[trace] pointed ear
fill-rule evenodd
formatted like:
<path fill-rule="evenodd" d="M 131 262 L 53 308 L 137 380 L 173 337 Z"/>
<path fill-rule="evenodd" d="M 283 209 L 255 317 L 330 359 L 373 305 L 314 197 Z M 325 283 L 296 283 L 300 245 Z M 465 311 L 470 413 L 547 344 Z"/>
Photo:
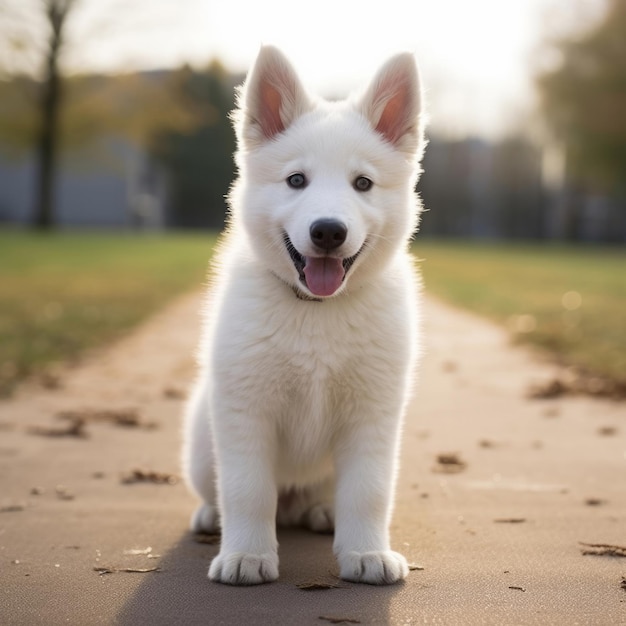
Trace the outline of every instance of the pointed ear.
<path fill-rule="evenodd" d="M 239 136 L 242 141 L 250 147 L 260 144 L 274 137 L 288 128 L 295 119 L 313 107 L 293 68 L 284 55 L 277 48 L 263 45 L 240 93 L 239 102 L 239 111 L 236 116 Z"/>
<path fill-rule="evenodd" d="M 379 71 L 365 93 L 359 105 L 360 110 L 374 129 L 378 132 L 389 142 L 401 150 L 412 153 L 416 153 L 421 150 L 423 130 L 420 117 L 421 109 L 421 93 L 419 76 L 414 56 L 408 52 L 392 57 Z"/>

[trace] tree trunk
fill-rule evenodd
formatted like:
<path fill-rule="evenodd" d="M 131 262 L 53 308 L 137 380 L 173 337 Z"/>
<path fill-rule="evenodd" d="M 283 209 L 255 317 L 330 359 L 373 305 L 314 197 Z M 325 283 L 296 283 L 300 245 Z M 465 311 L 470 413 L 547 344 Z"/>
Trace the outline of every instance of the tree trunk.
<path fill-rule="evenodd" d="M 62 43 L 63 27 L 71 2 L 62 0 L 46 0 L 46 12 L 51 30 L 40 104 L 40 129 L 36 147 L 36 165 L 34 227 L 41 230 L 49 230 L 55 226 L 55 193 L 56 167 L 59 149 L 59 114 L 61 98 L 61 77 L 59 72 L 58 61 Z"/>

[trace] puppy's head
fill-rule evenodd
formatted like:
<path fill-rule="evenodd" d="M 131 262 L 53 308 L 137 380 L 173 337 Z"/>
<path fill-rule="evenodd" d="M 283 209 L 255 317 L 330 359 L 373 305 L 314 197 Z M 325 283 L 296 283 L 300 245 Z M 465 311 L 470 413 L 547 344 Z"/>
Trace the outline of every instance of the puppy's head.
<path fill-rule="evenodd" d="M 423 143 L 423 132 L 420 120 L 420 93 L 417 69 L 412 54 L 400 54 L 390 59 L 380 70 L 362 96 L 341 102 L 325 102 L 308 95 L 288 60 L 275 48 L 263 47 L 239 95 L 239 108 L 234 117 L 238 140 L 237 162 L 240 174 L 231 194 L 232 219 L 241 221 L 257 260 L 282 280 L 315 299 L 334 296 L 381 270 L 398 249 L 404 247 L 416 226 L 419 206 L 414 191 Z"/>

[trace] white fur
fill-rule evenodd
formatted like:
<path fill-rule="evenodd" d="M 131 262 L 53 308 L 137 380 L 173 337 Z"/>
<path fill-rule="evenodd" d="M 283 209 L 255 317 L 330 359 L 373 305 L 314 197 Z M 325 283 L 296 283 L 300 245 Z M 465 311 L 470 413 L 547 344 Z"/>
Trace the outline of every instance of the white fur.
<path fill-rule="evenodd" d="M 275 48 L 263 47 L 242 91 L 236 120 L 239 176 L 232 191 L 230 225 L 219 251 L 213 283 L 207 301 L 205 338 L 201 348 L 201 372 L 186 415 L 184 462 L 189 484 L 203 502 L 192 518 L 192 530 L 222 531 L 221 549 L 208 570 L 211 580 L 232 584 L 257 584 L 278 578 L 276 523 L 301 524 L 322 532 L 335 530 L 334 549 L 343 579 L 376 584 L 394 583 L 407 575 L 406 559 L 390 549 L 389 534 L 402 417 L 407 403 L 418 346 L 417 278 L 406 246 L 417 224 L 419 205 L 414 191 L 423 144 L 418 74 L 411 54 L 397 55 L 384 66 L 361 97 L 337 103 L 316 100 L 305 92 L 289 62 Z M 362 250 L 336 293 L 319 299 L 303 283 L 282 239 L 285 232 L 302 256 L 322 256 L 309 235 L 311 223 L 320 218 L 340 219 L 349 229 L 344 243 L 328 255 L 347 259 Z M 285 181 L 294 172 L 304 172 L 309 183 L 305 189 L 292 189 Z M 374 183 L 370 191 L 356 191 L 352 184 L 357 176 L 368 176 Z"/>

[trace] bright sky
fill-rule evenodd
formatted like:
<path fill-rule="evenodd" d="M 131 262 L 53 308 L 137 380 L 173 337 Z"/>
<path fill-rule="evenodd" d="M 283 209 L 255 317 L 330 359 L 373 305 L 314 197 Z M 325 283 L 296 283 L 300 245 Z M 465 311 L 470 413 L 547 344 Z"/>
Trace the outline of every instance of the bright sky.
<path fill-rule="evenodd" d="M 606 0 L 369 0 L 310 0 L 308 4 L 286 0 L 136 0 L 132 3 L 112 0 L 86 0 L 83 12 L 74 21 L 75 40 L 80 42 L 80 54 L 68 54 L 68 67 L 113 70 L 180 65 L 183 61 L 202 66 L 212 57 L 219 57 L 230 69 L 247 70 L 262 42 L 277 45 L 291 58 L 306 84 L 323 95 L 341 95 L 367 81 L 387 56 L 402 50 L 414 51 L 420 64 L 432 125 L 452 135 L 478 134 L 492 136 L 523 122 L 532 105 L 532 66 L 541 42 L 549 35 L 573 29 L 581 20 L 588 22 L 598 17 Z M 102 15 L 107 4 L 128 8 L 129 19 L 126 28 L 113 27 L 115 46 L 101 33 L 86 41 L 82 35 L 96 12 Z"/>

